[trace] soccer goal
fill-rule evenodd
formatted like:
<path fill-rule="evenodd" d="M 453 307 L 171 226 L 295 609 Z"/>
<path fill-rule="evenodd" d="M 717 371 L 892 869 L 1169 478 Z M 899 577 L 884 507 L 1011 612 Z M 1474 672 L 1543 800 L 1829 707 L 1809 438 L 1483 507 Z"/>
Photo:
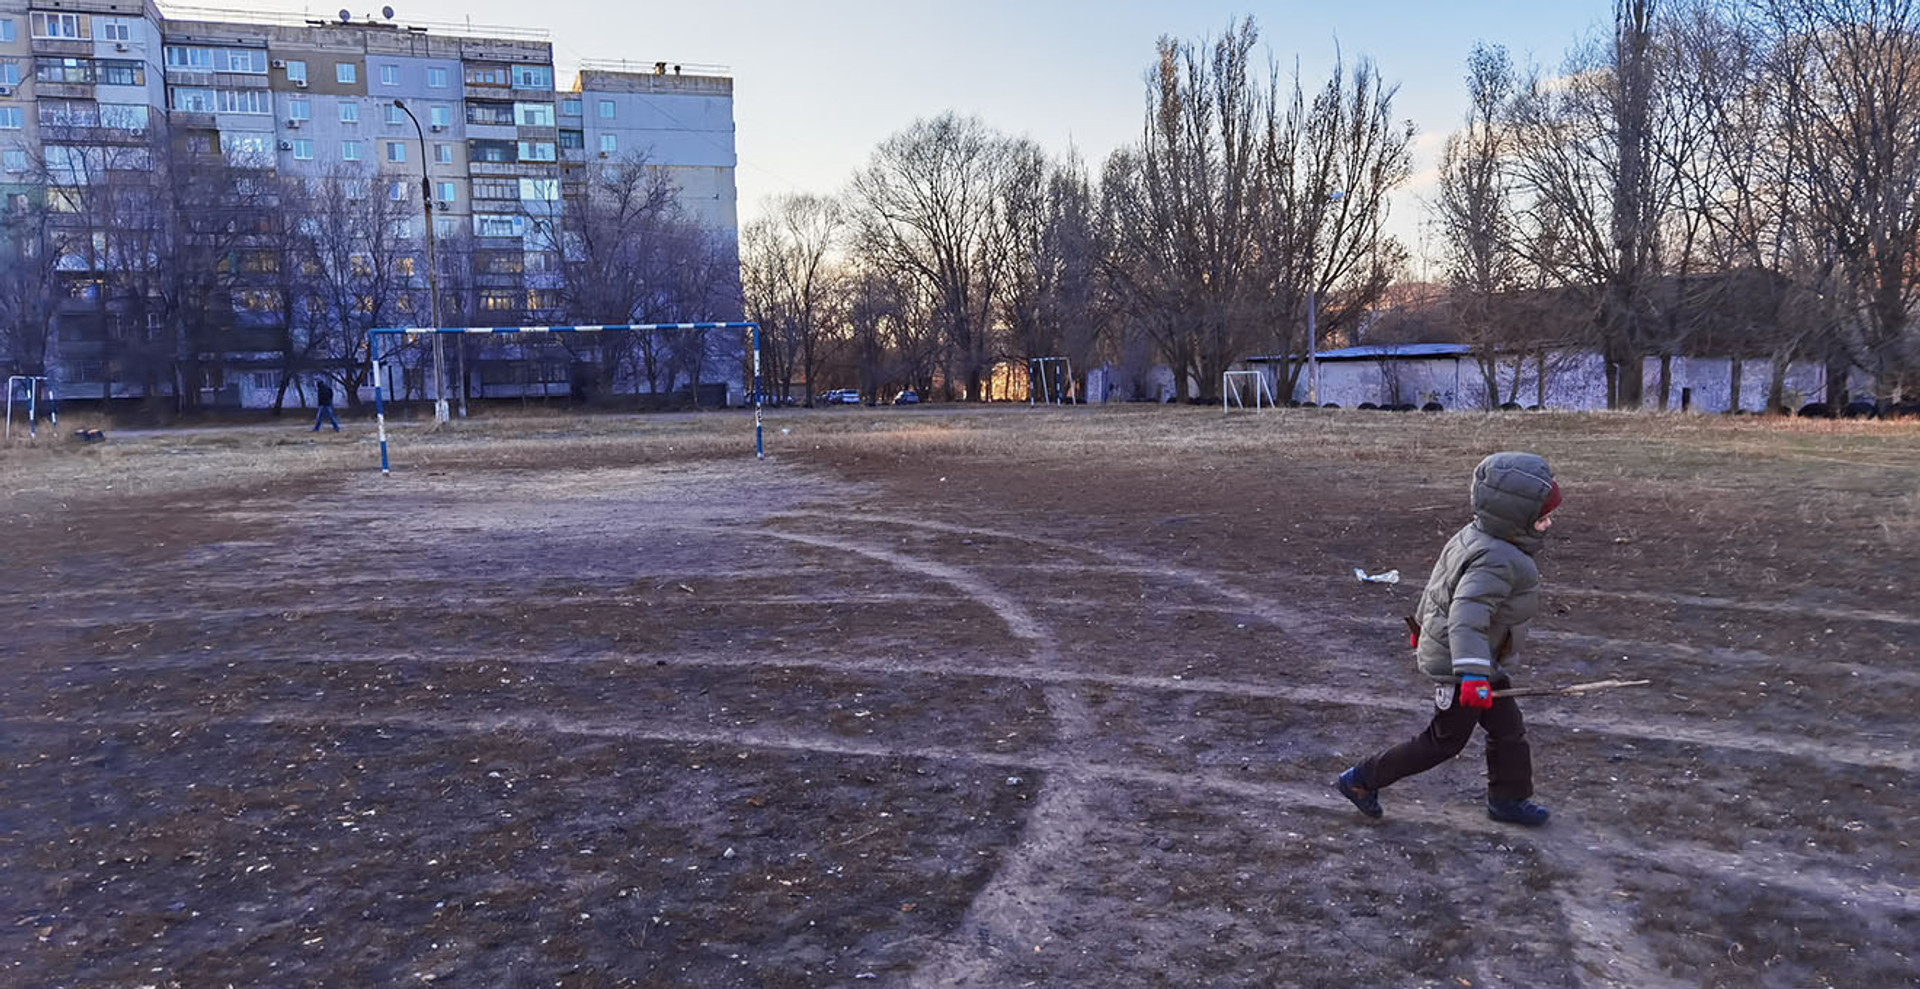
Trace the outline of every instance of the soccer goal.
<path fill-rule="evenodd" d="M 1222 397 L 1223 413 L 1228 413 L 1236 403 L 1244 409 L 1274 408 L 1276 404 L 1270 380 L 1263 370 L 1235 370 L 1223 372 Z M 1242 391 L 1242 385 L 1250 385 L 1252 405 L 1247 404 L 1247 394 Z"/>
<path fill-rule="evenodd" d="M 375 405 L 382 475 L 390 474 L 389 444 L 384 411 L 386 374 L 381 345 L 382 340 L 392 341 L 395 348 L 408 338 L 444 336 L 495 336 L 606 333 L 657 331 L 741 331 L 751 360 L 750 390 L 754 427 L 754 449 L 757 458 L 764 458 L 763 425 L 763 389 L 761 379 L 760 339 L 757 324 L 752 322 L 697 322 L 688 323 L 611 324 L 601 325 L 485 327 L 435 328 L 377 328 L 368 331 L 369 358 L 372 364 Z M 439 393 L 441 383 L 436 383 L 435 392 Z"/>
<path fill-rule="evenodd" d="M 10 440 L 12 423 L 16 401 L 24 390 L 24 398 L 21 402 L 25 407 L 26 418 L 29 440 L 37 439 L 37 424 L 39 417 L 39 396 L 44 393 L 46 400 L 46 410 L 50 425 L 57 429 L 57 409 L 50 379 L 44 376 L 28 375 L 13 375 L 8 378 L 6 402 L 5 438 Z"/>
<path fill-rule="evenodd" d="M 1072 373 L 1068 357 L 1035 357 L 1029 360 L 1029 404 L 1069 404 L 1072 400 Z"/>

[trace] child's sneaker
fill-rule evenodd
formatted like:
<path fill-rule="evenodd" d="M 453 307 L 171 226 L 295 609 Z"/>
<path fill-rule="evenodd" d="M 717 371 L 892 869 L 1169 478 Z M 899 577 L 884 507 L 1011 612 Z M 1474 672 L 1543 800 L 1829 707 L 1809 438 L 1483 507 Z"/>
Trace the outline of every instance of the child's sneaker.
<path fill-rule="evenodd" d="M 1380 818 L 1384 814 L 1377 795 L 1378 790 L 1365 787 L 1358 782 L 1357 767 L 1346 770 L 1338 777 L 1335 784 L 1338 791 L 1357 807 L 1362 813 L 1371 818 Z"/>
<path fill-rule="evenodd" d="M 1499 822 L 1516 824 L 1528 827 L 1537 827 L 1545 824 L 1551 815 L 1548 809 L 1527 799 L 1511 800 L 1501 800 L 1489 799 L 1487 805 L 1488 817 Z"/>

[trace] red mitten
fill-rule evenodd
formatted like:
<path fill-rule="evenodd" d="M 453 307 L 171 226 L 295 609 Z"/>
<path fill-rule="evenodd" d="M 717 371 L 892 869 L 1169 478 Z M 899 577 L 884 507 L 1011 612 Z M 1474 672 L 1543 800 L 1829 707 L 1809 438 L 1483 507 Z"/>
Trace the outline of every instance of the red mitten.
<path fill-rule="evenodd" d="M 1462 704 L 1468 708 L 1485 709 L 1492 707 L 1493 698 L 1488 680 L 1484 677 L 1470 676 L 1460 680 L 1459 698 Z"/>

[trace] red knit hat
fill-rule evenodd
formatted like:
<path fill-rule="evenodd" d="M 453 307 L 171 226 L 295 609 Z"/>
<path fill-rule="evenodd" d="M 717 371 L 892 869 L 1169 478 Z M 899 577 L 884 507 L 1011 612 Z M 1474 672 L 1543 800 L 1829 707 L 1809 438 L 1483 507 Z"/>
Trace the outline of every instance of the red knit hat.
<path fill-rule="evenodd" d="M 1538 518 L 1545 518 L 1553 512 L 1561 505 L 1563 498 L 1561 490 L 1557 482 L 1551 482 L 1550 490 L 1539 513 Z"/>

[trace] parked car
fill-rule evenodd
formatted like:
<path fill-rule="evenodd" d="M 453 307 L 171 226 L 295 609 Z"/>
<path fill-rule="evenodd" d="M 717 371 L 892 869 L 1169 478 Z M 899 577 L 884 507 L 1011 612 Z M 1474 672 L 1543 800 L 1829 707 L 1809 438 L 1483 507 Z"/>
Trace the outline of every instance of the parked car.
<path fill-rule="evenodd" d="M 916 392 L 910 388 L 899 393 L 894 400 L 893 404 L 898 405 L 908 405 L 919 404 L 920 399 Z"/>
<path fill-rule="evenodd" d="M 860 403 L 860 393 L 854 389 L 835 389 L 826 393 L 822 398 L 822 402 L 829 405 L 840 404 L 856 405 Z"/>

